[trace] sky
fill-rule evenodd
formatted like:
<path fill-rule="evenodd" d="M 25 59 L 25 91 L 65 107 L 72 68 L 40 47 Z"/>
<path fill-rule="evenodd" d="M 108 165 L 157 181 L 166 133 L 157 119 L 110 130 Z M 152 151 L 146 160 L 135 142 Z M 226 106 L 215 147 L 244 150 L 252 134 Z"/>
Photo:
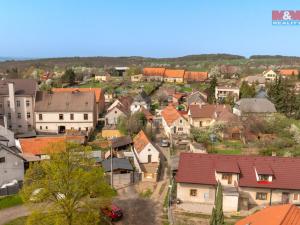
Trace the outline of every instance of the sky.
<path fill-rule="evenodd" d="M 272 10 L 300 10 L 300 0 L 294 0 L 144 0 L 21 0 L 0 0 L 0 57 L 23 57 L 34 58 L 80 56 L 134 56 L 157 57 L 174 57 L 193 54 L 220 53 L 227 53 L 248 56 L 255 54 L 275 54 L 300 56 L 300 26 L 273 26 L 271 18 Z"/>

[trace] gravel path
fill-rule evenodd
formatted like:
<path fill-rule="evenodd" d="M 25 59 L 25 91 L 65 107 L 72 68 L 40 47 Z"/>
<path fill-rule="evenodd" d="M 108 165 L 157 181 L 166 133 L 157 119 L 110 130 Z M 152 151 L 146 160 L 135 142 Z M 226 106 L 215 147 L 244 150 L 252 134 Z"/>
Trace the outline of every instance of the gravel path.
<path fill-rule="evenodd" d="M 0 211 L 0 225 L 4 225 L 5 223 L 10 222 L 10 221 L 20 217 L 27 216 L 29 213 L 28 209 L 25 206 L 21 205 L 22 206 L 17 206 L 1 210 Z"/>

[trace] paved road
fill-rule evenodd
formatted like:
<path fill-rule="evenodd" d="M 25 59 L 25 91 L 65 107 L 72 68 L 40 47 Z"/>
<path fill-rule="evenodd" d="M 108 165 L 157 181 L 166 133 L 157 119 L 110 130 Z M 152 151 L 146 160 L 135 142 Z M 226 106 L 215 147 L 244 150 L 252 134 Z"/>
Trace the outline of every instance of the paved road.
<path fill-rule="evenodd" d="M 10 222 L 10 221 L 20 217 L 27 216 L 29 213 L 28 209 L 24 206 L 23 205 L 21 206 L 11 207 L 11 208 L 0 210 L 0 225 L 4 225 L 5 223 Z"/>

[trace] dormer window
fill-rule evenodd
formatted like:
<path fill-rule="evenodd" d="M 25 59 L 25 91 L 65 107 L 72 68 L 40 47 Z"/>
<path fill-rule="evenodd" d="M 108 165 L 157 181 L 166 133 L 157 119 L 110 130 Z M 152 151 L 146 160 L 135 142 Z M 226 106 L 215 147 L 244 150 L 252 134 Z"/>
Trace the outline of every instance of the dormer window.
<path fill-rule="evenodd" d="M 232 184 L 232 174 L 228 173 L 222 173 L 222 180 L 227 180 L 227 184 Z"/>
<path fill-rule="evenodd" d="M 258 176 L 258 180 L 261 181 L 269 181 L 269 175 L 265 175 L 261 174 L 259 175 Z"/>

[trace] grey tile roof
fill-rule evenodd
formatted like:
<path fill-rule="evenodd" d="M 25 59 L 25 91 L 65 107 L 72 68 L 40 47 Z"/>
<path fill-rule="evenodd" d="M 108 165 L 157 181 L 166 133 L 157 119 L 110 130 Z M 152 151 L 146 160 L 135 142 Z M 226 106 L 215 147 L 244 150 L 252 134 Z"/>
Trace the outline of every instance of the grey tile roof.
<path fill-rule="evenodd" d="M 51 93 L 38 91 L 36 96 L 35 111 L 38 112 L 93 112 L 95 107 L 95 97 L 94 93 L 90 92 L 61 92 Z"/>
<path fill-rule="evenodd" d="M 130 159 L 122 158 L 113 158 L 113 170 L 122 169 L 133 171 L 133 168 L 129 160 Z M 101 162 L 103 168 L 105 172 L 110 172 L 111 170 L 111 159 L 106 159 Z"/>
<path fill-rule="evenodd" d="M 188 105 L 192 104 L 193 103 L 205 103 L 206 101 L 206 99 L 203 93 L 202 96 L 200 92 L 195 92 L 191 94 L 187 97 L 187 101 Z"/>
<path fill-rule="evenodd" d="M 111 141 L 111 145 L 113 149 L 116 148 L 132 144 L 133 142 L 131 137 L 129 136 L 123 136 L 121 137 L 117 137 L 112 139 Z"/>
<path fill-rule="evenodd" d="M 0 95 L 8 95 L 8 83 L 14 83 L 15 87 L 15 95 L 27 95 L 34 96 L 36 92 L 37 88 L 37 84 L 35 80 L 29 79 L 8 79 L 6 80 L 0 80 Z"/>
<path fill-rule="evenodd" d="M 245 113 L 275 113 L 276 111 L 276 109 L 273 103 L 267 99 L 265 98 L 243 98 L 236 102 L 236 106 L 235 107 Z"/>

